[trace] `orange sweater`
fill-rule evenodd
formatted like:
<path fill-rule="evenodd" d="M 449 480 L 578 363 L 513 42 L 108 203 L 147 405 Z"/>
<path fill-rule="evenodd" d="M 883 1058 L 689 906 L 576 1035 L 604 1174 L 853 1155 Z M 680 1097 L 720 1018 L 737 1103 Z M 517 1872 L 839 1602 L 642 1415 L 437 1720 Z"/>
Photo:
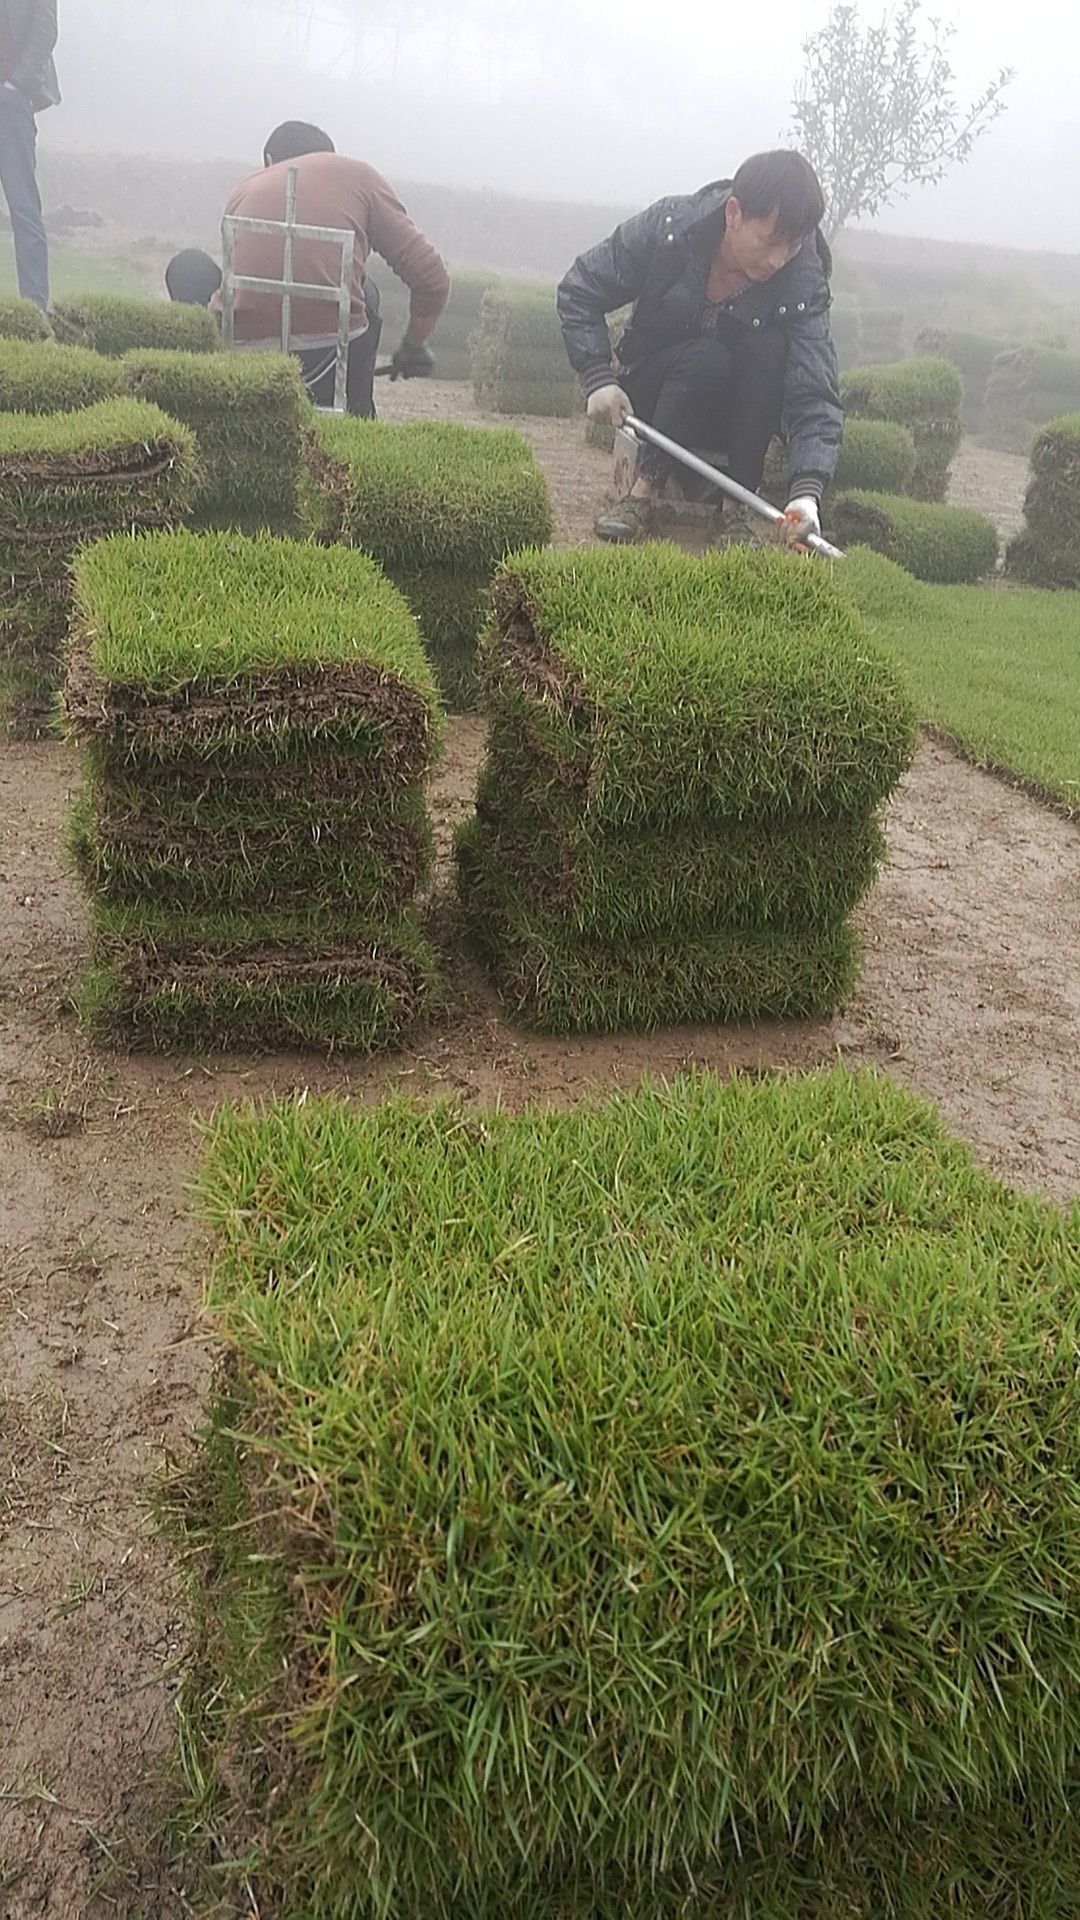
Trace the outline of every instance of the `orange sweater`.
<path fill-rule="evenodd" d="M 239 184 L 228 200 L 226 215 L 284 221 L 288 168 L 297 168 L 297 223 L 352 231 L 356 235 L 350 337 L 364 333 L 367 321 L 364 285 L 368 255 L 377 251 L 411 291 L 411 314 L 416 320 L 437 318 L 445 308 L 450 289 L 449 272 L 437 251 L 418 229 L 387 181 L 372 166 L 339 155 L 319 152 L 254 173 Z M 238 344 L 281 347 L 281 300 L 272 294 L 238 289 L 235 307 L 235 336 Z M 337 337 L 338 311 L 331 301 L 294 299 L 291 345 L 295 351 L 332 344 Z M 237 233 L 234 268 L 240 276 L 280 279 L 283 273 L 283 241 L 275 235 Z M 293 252 L 293 279 L 315 285 L 339 285 L 341 250 L 335 243 L 296 241 Z"/>

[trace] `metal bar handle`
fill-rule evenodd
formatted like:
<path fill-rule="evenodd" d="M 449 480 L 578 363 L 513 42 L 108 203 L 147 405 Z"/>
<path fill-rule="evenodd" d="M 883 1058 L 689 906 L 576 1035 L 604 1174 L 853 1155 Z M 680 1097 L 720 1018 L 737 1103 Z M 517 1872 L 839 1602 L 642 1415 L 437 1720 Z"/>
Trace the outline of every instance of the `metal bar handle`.
<path fill-rule="evenodd" d="M 654 446 L 763 519 L 774 525 L 784 520 L 784 514 L 769 502 L 632 414 L 623 423 L 625 429 L 637 438 Z M 801 543 L 823 557 L 841 561 L 845 554 L 819 534 L 809 533 Z"/>

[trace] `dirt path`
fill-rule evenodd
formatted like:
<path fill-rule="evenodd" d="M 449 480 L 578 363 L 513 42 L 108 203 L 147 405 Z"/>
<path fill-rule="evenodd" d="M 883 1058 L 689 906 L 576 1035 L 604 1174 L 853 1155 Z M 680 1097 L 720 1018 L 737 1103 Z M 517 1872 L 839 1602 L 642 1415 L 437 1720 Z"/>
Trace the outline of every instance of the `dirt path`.
<path fill-rule="evenodd" d="M 197 1418 L 208 1358 L 198 1334 L 199 1262 L 185 1192 L 195 1162 L 194 1121 L 224 1096 L 330 1088 L 370 1101 L 390 1086 L 481 1101 L 572 1100 L 591 1084 L 630 1084 L 645 1070 L 668 1075 L 691 1060 L 718 1068 L 874 1061 L 929 1095 L 988 1164 L 1015 1182 L 1062 1198 L 1080 1188 L 1080 833 L 932 745 L 925 746 L 891 813 L 889 865 L 862 916 L 867 962 L 855 1004 L 838 1019 L 783 1028 L 689 1028 L 658 1035 L 565 1043 L 539 1040 L 506 1025 L 483 980 L 466 961 L 453 962 L 450 1015 L 414 1049 L 387 1062 L 336 1068 L 304 1056 L 200 1062 L 93 1054 L 79 1036 L 68 1003 L 85 948 L 82 906 L 63 863 L 63 836 L 78 761 L 64 746 L 7 747 L 0 765 L 0 1329 L 5 1348 L 0 1426 L 0 1920 L 173 1919 L 187 1912 L 178 1881 L 159 1878 L 153 1846 L 95 1893 L 119 1837 L 154 1830 L 162 1757 L 171 1749 L 170 1681 L 179 1653 L 175 1590 L 142 1511 L 148 1475 L 164 1448 L 183 1444 Z M 563 423 L 530 423 L 561 504 L 563 537 L 583 539 L 608 467 Z M 467 809 L 484 737 L 479 721 L 459 720 L 432 799 L 445 855 L 453 822 Z"/>

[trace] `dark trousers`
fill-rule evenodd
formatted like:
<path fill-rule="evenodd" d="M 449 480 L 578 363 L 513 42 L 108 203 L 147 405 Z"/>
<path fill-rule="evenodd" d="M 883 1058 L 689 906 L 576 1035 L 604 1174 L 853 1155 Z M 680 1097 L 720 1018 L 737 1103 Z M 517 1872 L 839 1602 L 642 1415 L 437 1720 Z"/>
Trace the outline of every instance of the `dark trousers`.
<path fill-rule="evenodd" d="M 349 344 L 347 372 L 347 410 L 350 415 L 370 419 L 375 419 L 374 376 L 382 330 L 382 323 L 378 291 L 370 280 L 365 283 L 368 314 L 368 330 Z M 334 405 L 337 358 L 335 347 L 306 350 L 298 355 L 306 387 L 315 406 L 331 409 Z"/>
<path fill-rule="evenodd" d="M 740 327 L 727 339 L 707 335 L 656 352 L 639 362 L 621 381 L 638 416 L 686 448 L 726 453 L 730 476 L 755 491 L 760 486 L 767 449 L 780 428 L 787 357 L 787 337 L 778 326 L 755 331 Z M 642 475 L 658 484 L 677 468 L 664 454 L 646 446 L 641 459 Z"/>
<path fill-rule="evenodd" d="M 48 246 L 36 171 L 36 119 L 30 99 L 18 89 L 0 85 L 0 183 L 10 214 L 20 295 L 46 312 L 49 304 L 49 269 Z"/>

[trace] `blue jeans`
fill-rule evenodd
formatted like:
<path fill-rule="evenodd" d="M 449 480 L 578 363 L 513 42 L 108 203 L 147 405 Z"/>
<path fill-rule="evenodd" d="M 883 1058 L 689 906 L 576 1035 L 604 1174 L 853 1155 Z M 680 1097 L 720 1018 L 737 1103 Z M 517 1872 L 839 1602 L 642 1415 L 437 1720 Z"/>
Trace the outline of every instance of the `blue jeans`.
<path fill-rule="evenodd" d="M 30 99 L 20 91 L 0 85 L 0 183 L 11 217 L 19 290 L 21 295 L 46 312 L 49 304 L 49 268 L 47 240 L 36 173 L 36 119 Z"/>

